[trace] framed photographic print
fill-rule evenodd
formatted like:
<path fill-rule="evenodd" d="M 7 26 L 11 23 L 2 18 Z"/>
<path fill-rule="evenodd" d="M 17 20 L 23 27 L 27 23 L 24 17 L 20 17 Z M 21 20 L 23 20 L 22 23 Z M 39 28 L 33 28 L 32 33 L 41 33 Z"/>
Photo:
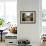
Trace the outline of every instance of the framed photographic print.
<path fill-rule="evenodd" d="M 23 24 L 32 24 L 36 23 L 36 11 L 20 11 L 20 23 Z"/>

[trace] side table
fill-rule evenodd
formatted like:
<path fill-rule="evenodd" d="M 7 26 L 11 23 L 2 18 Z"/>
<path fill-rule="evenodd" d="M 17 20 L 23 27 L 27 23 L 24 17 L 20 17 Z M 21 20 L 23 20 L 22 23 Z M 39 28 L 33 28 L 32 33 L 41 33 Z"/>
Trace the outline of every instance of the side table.
<path fill-rule="evenodd" d="M 2 34 L 3 30 L 0 30 L 1 34 L 1 43 L 2 41 Z"/>

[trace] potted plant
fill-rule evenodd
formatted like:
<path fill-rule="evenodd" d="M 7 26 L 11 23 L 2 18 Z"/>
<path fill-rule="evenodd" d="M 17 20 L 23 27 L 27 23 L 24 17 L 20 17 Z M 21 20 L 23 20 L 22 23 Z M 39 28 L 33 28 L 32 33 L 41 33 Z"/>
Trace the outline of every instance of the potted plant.
<path fill-rule="evenodd" d="M 5 21 L 4 20 L 3 18 L 0 18 L 0 27 L 2 27 L 3 26 Z"/>

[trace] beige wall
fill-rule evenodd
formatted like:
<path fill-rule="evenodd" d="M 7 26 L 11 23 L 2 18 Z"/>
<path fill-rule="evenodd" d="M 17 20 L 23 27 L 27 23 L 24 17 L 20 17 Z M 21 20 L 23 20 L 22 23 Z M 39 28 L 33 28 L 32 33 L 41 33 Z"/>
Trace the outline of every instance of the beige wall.
<path fill-rule="evenodd" d="M 40 44 L 39 45 L 40 41 L 41 28 L 41 15 L 39 15 L 39 11 L 41 11 L 42 4 L 41 6 L 42 2 L 41 4 L 42 0 L 18 0 L 17 5 L 17 11 L 18 15 L 17 13 L 18 17 L 17 20 L 18 20 L 17 24 L 18 22 L 18 39 L 29 39 L 30 41 L 33 45 L 34 46 L 39 46 Z M 20 11 L 36 11 L 36 23 L 34 24 L 20 24 Z"/>

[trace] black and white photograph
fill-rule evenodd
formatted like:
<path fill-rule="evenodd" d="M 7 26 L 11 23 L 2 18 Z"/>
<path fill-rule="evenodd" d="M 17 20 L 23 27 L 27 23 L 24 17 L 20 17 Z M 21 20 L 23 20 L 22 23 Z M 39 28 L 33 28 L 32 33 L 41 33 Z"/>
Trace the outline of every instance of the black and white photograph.
<path fill-rule="evenodd" d="M 28 23 L 32 24 L 36 22 L 36 11 L 20 11 L 20 23 L 27 24 L 25 23 L 29 24 Z"/>

